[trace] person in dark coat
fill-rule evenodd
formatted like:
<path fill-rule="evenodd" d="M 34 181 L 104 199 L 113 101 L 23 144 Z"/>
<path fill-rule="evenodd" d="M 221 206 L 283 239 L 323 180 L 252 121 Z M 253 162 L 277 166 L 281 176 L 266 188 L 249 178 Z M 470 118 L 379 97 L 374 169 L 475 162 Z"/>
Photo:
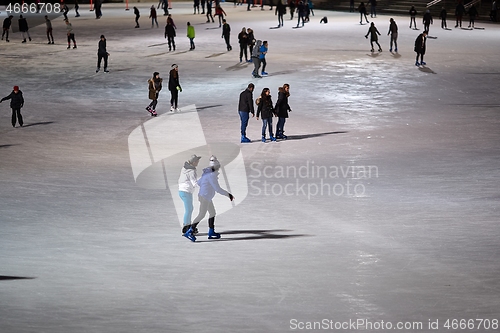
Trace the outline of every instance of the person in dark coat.
<path fill-rule="evenodd" d="M 368 38 L 368 35 L 370 35 L 371 51 L 372 52 L 374 52 L 373 43 L 375 42 L 378 46 L 379 47 L 378 51 L 381 52 L 382 52 L 381 46 L 380 45 L 378 41 L 378 35 L 381 35 L 377 28 L 375 26 L 373 22 L 372 22 L 368 31 L 366 35 L 365 34 L 365 38 Z"/>
<path fill-rule="evenodd" d="M 398 37 L 398 27 L 396 23 L 393 18 L 390 18 L 390 25 L 388 33 L 389 36 L 389 34 L 391 35 L 390 44 L 390 51 L 391 53 L 393 48 L 393 44 L 394 42 L 395 50 L 396 54 L 398 51 L 397 39 Z"/>
<path fill-rule="evenodd" d="M 247 28 L 248 40 L 249 54 L 250 52 L 250 58 L 249 62 L 252 62 L 252 55 L 253 49 L 256 43 L 256 39 L 255 39 L 253 31 L 251 28 Z"/>
<path fill-rule="evenodd" d="M 361 2 L 359 6 L 358 7 L 358 11 L 360 14 L 360 24 L 364 24 L 362 23 L 363 19 L 363 15 L 364 16 L 366 23 L 370 23 L 367 18 L 367 14 L 365 4 L 364 6 L 364 2 Z"/>
<path fill-rule="evenodd" d="M 289 91 L 290 85 L 285 83 L 283 86 L 279 88 L 278 93 L 278 98 L 275 107 L 275 111 L 278 118 L 276 130 L 276 139 L 282 139 L 286 140 L 287 136 L 284 133 L 284 126 L 287 118 L 289 117 L 288 112 L 292 111 L 288 103 L 288 98 L 290 95 Z"/>
<path fill-rule="evenodd" d="M 231 30 L 230 25 L 225 21 L 227 20 L 223 19 L 222 34 L 222 38 L 224 38 L 228 52 L 232 50 L 232 46 L 230 44 L 230 34 Z"/>
<path fill-rule="evenodd" d="M 140 12 L 138 8 L 137 7 L 133 7 L 134 11 L 136 25 L 135 28 L 140 28 L 139 21 L 140 16 Z"/>
<path fill-rule="evenodd" d="M 157 19 L 157 13 L 155 8 L 153 4 L 150 9 L 150 14 L 149 18 L 151 19 L 152 25 L 151 27 L 153 28 L 155 23 L 157 28 L 159 27 Z"/>
<path fill-rule="evenodd" d="M 248 44 L 248 35 L 245 27 L 243 27 L 241 32 L 238 35 L 238 39 L 240 47 L 240 53 L 239 58 L 241 63 L 242 61 L 243 57 L 243 53 L 245 57 L 245 61 L 248 62 L 248 54 L 247 50 Z"/>
<path fill-rule="evenodd" d="M 148 88 L 149 92 L 148 96 L 151 101 L 152 99 L 152 102 L 146 108 L 147 111 L 150 112 L 151 116 L 155 116 L 157 115 L 156 110 L 156 108 L 158 101 L 159 94 L 162 89 L 162 83 L 163 79 L 161 78 L 160 77 L 158 72 L 154 72 L 152 78 L 148 80 Z"/>
<path fill-rule="evenodd" d="M 433 24 L 433 19 L 429 9 L 427 9 L 423 17 L 424 32 L 425 31 L 429 31 L 430 25 Z"/>
<path fill-rule="evenodd" d="M 100 19 L 102 16 L 102 0 L 95 0 L 94 3 L 94 8 L 96 19 Z"/>
<path fill-rule="evenodd" d="M 168 43 L 169 51 L 171 51 L 173 46 L 173 48 L 174 52 L 176 48 L 175 41 L 176 32 L 171 20 L 167 20 L 167 24 L 165 28 L 165 38 L 169 37 L 168 38 Z"/>
<path fill-rule="evenodd" d="M 246 129 L 248 124 L 249 118 L 249 114 L 251 113 L 253 118 L 255 115 L 253 100 L 253 93 L 255 85 L 251 82 L 244 91 L 240 93 L 238 109 L 239 114 L 241 122 L 241 143 L 250 143 L 251 141 L 246 135 Z"/>
<path fill-rule="evenodd" d="M 9 32 L 12 22 L 12 18 L 15 16 L 10 15 L 10 16 L 4 19 L 3 24 L 2 40 L 3 40 L 5 35 L 6 35 L 6 42 L 9 42 Z"/>
<path fill-rule="evenodd" d="M 415 30 L 417 29 L 416 22 L 416 18 L 417 12 L 414 6 L 412 6 L 409 11 L 410 19 L 410 28 L 412 27 L 412 23 L 414 24 L 414 28 Z"/>
<path fill-rule="evenodd" d="M 108 64 L 108 59 L 109 53 L 107 52 L 106 45 L 106 40 L 104 35 L 100 35 L 100 40 L 98 44 L 98 54 L 97 52 L 98 57 L 96 73 L 98 73 L 100 70 L 101 61 L 104 59 L 104 72 L 106 73 L 110 72 L 107 70 Z"/>
<path fill-rule="evenodd" d="M 18 86 L 14 86 L 12 91 L 11 94 L 5 97 L 0 100 L 0 104 L 2 101 L 11 99 L 10 106 L 12 110 L 12 125 L 14 128 L 16 124 L 16 120 L 18 121 L 20 126 L 22 127 L 23 125 L 23 118 L 21 114 L 21 109 L 24 105 L 24 102 L 23 93 L 20 91 Z"/>
<path fill-rule="evenodd" d="M 29 33 L 29 29 L 28 24 L 26 18 L 23 17 L 23 15 L 20 15 L 20 18 L 18 19 L 19 29 L 22 33 L 23 40 L 22 43 L 26 43 L 25 33 L 26 34 L 27 34 L 30 42 L 32 40 Z"/>
<path fill-rule="evenodd" d="M 459 1 L 457 5 L 455 10 L 456 22 L 455 28 L 459 27 L 458 26 L 462 27 L 462 18 L 465 13 L 465 8 L 461 1 Z"/>
<path fill-rule="evenodd" d="M 46 29 L 46 33 L 48 40 L 48 44 L 54 44 L 54 40 L 52 30 L 53 32 L 52 24 L 50 20 L 46 14 L 45 16 Z"/>
<path fill-rule="evenodd" d="M 273 114 L 274 110 L 269 88 L 264 88 L 261 94 L 256 102 L 258 105 L 257 112 L 257 116 L 256 118 L 258 121 L 260 116 L 262 119 L 262 142 L 266 143 L 266 128 L 268 127 L 269 134 L 270 136 L 270 140 L 274 142 L 276 139 L 273 134 L 272 121 Z"/>
<path fill-rule="evenodd" d="M 297 0 L 289 0 L 289 4 L 287 5 L 289 5 L 290 13 L 290 20 L 293 20 L 294 12 L 295 14 L 296 5 L 295 1 Z"/>
<path fill-rule="evenodd" d="M 302 2 L 304 1 L 300 1 L 297 7 L 298 19 L 297 26 L 298 28 L 302 19 L 302 28 L 304 25 L 306 14 L 306 5 Z"/>
<path fill-rule="evenodd" d="M 471 27 L 474 28 L 475 19 L 478 15 L 478 13 L 477 8 L 473 5 L 472 5 L 468 12 L 470 18 L 469 25 L 468 27 L 471 28 Z"/>
<path fill-rule="evenodd" d="M 209 23 L 211 18 L 211 20 L 213 24 L 214 20 L 212 13 L 212 9 L 213 1 L 211 0 L 207 0 L 207 8 L 206 15 L 207 19 L 206 23 Z"/>
<path fill-rule="evenodd" d="M 283 17 L 285 13 L 286 15 L 286 8 L 284 4 L 283 4 L 281 0 L 278 0 L 276 7 L 275 14 L 276 15 L 278 16 L 278 27 L 280 27 L 284 26 L 284 21 Z"/>
<path fill-rule="evenodd" d="M 377 1 L 375 0 L 369 0 L 371 14 L 371 18 L 377 17 L 376 16 L 376 11 Z"/>
<path fill-rule="evenodd" d="M 447 20 L 447 12 L 444 6 L 443 5 L 441 12 L 440 11 L 441 25 L 442 29 L 447 29 L 446 18 Z"/>
<path fill-rule="evenodd" d="M 426 65 L 426 62 L 422 61 L 425 54 L 426 49 L 426 45 L 427 31 L 424 31 L 423 33 L 419 35 L 415 41 L 414 51 L 416 52 L 416 61 L 415 65 L 418 66 L 422 65 Z M 419 56 L 420 58 L 420 64 L 419 61 Z"/>
<path fill-rule="evenodd" d="M 179 112 L 180 110 L 178 107 L 178 93 L 183 91 L 182 90 L 182 89 L 179 82 L 178 65 L 177 64 L 173 64 L 171 70 L 169 74 L 169 89 L 171 93 L 171 98 L 170 102 L 171 106 L 170 111 L 173 112 Z"/>

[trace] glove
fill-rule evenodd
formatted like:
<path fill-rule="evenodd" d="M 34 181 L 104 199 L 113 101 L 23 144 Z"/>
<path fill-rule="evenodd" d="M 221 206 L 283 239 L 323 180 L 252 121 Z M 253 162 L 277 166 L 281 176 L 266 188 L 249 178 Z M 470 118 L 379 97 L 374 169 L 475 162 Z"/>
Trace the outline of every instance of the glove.
<path fill-rule="evenodd" d="M 228 193 L 228 194 L 230 201 L 233 201 L 234 200 L 234 196 L 230 193 Z"/>
<path fill-rule="evenodd" d="M 180 92 L 182 92 L 182 88 L 179 86 L 177 86 L 176 89 Z"/>

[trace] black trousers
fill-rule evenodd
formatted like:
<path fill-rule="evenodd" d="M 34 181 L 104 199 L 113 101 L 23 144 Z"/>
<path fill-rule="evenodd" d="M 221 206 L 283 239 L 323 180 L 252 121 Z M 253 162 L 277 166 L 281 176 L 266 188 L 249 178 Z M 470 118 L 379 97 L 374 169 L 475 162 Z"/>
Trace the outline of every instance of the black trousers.
<path fill-rule="evenodd" d="M 240 61 L 242 58 L 244 53 L 245 59 L 246 60 L 248 60 L 247 47 L 247 45 L 245 44 L 240 44 Z"/>
<path fill-rule="evenodd" d="M 229 52 L 232 48 L 230 44 L 230 35 L 224 35 L 225 42 L 226 42 L 227 49 Z"/>
<path fill-rule="evenodd" d="M 23 126 L 23 118 L 21 114 L 21 108 L 13 108 L 12 111 L 12 126 L 15 127 L 16 123 L 16 121 L 18 121 L 20 126 Z"/>
<path fill-rule="evenodd" d="M 97 68 L 100 68 L 101 66 L 101 62 L 104 58 L 104 70 L 106 70 L 108 66 L 108 55 L 106 54 L 98 54 Z"/>
<path fill-rule="evenodd" d="M 178 106 L 178 95 L 179 91 L 176 89 L 174 89 L 170 91 L 171 93 L 171 97 L 170 104 L 175 108 L 179 107 Z"/>

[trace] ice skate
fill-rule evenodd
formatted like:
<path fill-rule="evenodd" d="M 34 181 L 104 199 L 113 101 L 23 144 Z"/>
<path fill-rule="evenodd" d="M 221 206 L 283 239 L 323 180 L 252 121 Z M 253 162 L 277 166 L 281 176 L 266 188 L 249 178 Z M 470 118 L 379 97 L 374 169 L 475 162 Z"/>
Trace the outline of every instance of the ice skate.
<path fill-rule="evenodd" d="M 209 228 L 208 235 L 208 239 L 219 239 L 221 237 L 220 233 L 215 232 L 214 228 Z"/>
<path fill-rule="evenodd" d="M 193 231 L 191 227 L 190 227 L 187 232 L 186 232 L 182 235 L 187 238 L 193 242 L 197 241 L 196 240 L 196 238 L 193 234 Z"/>

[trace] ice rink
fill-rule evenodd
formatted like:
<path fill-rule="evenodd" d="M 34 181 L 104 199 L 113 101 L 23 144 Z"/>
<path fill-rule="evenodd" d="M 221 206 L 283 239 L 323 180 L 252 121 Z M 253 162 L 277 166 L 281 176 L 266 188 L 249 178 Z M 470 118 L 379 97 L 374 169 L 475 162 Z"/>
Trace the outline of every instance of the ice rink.
<path fill-rule="evenodd" d="M 374 18 L 383 52 L 371 53 L 366 24 L 360 26 L 358 13 L 316 11 L 310 22 L 298 30 L 287 12 L 284 27 L 278 29 L 274 11 L 222 3 L 232 30 L 232 51 L 227 52 L 217 23 L 206 23 L 205 15 L 193 15 L 191 2 L 175 3 L 171 12 L 177 27 L 176 52 L 169 52 L 164 37 L 165 16 L 159 15 L 160 28 L 150 28 L 149 3 L 139 3 L 141 28 L 134 29 L 134 11 L 124 11 L 124 4 L 103 6 L 103 17 L 98 21 L 87 5 L 81 5 L 79 19 L 70 12 L 78 49 L 66 49 L 66 31 L 62 17 L 53 19 L 55 45 L 47 45 L 44 25 L 30 28 L 33 41 L 23 44 L 20 33 L 11 33 L 10 42 L 0 41 L 0 97 L 8 96 L 16 84 L 24 93 L 24 128 L 11 127 L 9 101 L 0 104 L 0 333 L 288 332 L 292 331 L 381 332 L 490 332 L 499 330 L 500 310 L 500 203 L 500 115 L 499 82 L 500 26 L 477 21 L 475 30 L 455 29 L 452 14 L 444 31 L 436 17 L 427 41 L 426 66 L 415 67 L 414 40 L 423 31 L 408 29 L 409 18 L 393 16 L 399 26 L 398 53 L 389 53 L 389 15 Z M 218 194 L 216 228 L 223 236 L 218 240 L 207 240 L 206 218 L 202 222 L 196 244 L 181 236 L 176 183 L 182 164 L 193 153 L 201 154 L 198 176 L 212 153 L 220 157 L 224 167 L 220 185 L 236 194 L 235 204 Z M 251 119 L 246 133 L 254 142 L 241 145 L 237 98 L 251 81 L 256 85 L 254 100 L 266 86 L 276 102 L 278 87 L 289 82 L 291 114 L 284 128 L 289 140 L 261 143 L 261 120 Z M 239 63 L 238 32 L 251 26 L 257 39 L 269 41 L 266 78 L 252 79 L 253 64 Z M 159 117 L 151 118 L 145 108 L 149 103 L 147 81 L 156 70 L 165 79 L 158 106 Z M 169 113 L 168 73 L 173 63 L 178 64 L 182 89 L 179 99 L 181 113 Z M 95 73 L 99 35 L 106 35 L 110 73 Z M 185 26 L 188 21 L 196 28 L 195 51 L 190 51 Z M 318 23 L 326 15 L 329 24 Z"/>

